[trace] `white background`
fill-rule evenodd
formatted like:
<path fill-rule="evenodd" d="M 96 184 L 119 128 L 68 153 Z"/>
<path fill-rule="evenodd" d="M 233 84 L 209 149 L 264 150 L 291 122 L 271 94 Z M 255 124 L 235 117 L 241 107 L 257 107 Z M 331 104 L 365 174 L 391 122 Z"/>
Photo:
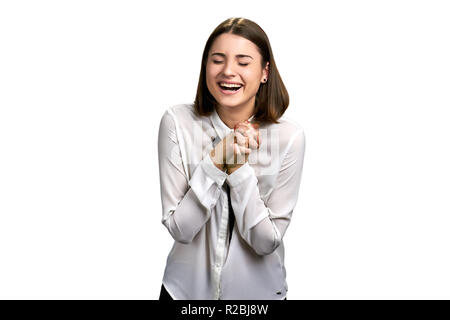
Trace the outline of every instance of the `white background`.
<path fill-rule="evenodd" d="M 287 115 L 302 125 L 306 136 L 306 149 L 299 200 L 285 238 L 288 299 L 450 299 L 450 179 L 449 118 L 450 98 L 450 4 L 445 1 L 206 1 L 0 1 L 0 299 L 157 299 L 167 256 L 173 241 L 161 222 L 161 212 L 157 150 L 158 125 L 164 111 L 173 104 L 194 102 L 203 49 L 208 36 L 219 23 L 232 16 L 252 19 L 265 30 L 271 42 L 275 60 L 291 98 Z"/>

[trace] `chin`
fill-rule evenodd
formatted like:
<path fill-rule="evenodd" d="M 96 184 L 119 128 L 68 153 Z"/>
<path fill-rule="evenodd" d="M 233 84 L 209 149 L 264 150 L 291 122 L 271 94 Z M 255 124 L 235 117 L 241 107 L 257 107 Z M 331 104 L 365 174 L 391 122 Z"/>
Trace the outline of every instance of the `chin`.
<path fill-rule="evenodd" d="M 232 107 L 238 106 L 242 104 L 244 102 L 240 100 L 232 101 L 231 101 L 227 99 L 216 99 L 216 100 L 221 106 Z"/>

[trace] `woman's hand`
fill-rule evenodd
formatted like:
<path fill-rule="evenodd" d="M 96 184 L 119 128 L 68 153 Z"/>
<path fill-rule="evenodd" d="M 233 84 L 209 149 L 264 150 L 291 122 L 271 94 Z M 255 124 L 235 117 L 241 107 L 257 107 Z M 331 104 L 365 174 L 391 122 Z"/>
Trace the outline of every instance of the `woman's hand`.
<path fill-rule="evenodd" d="M 252 124 L 247 121 L 244 121 L 235 126 L 234 131 L 232 132 L 219 142 L 213 150 L 211 150 L 210 154 L 213 161 L 216 166 L 223 171 L 228 170 L 228 173 L 233 172 L 246 162 L 251 151 L 251 149 L 257 149 L 259 146 L 259 133 L 257 124 Z"/>
<path fill-rule="evenodd" d="M 248 157 L 252 149 L 258 149 L 260 144 L 259 137 L 259 125 L 256 123 L 251 123 L 247 120 L 237 124 L 234 129 L 235 137 L 235 144 L 237 144 L 239 148 L 235 148 L 234 159 L 232 163 L 227 162 L 225 167 L 229 175 L 230 174 L 235 171 L 244 164 L 248 161 Z M 240 152 L 241 148 L 249 152 Z"/>
<path fill-rule="evenodd" d="M 216 167 L 217 167 L 223 171 L 226 171 L 227 167 L 227 164 L 234 164 L 235 160 L 237 154 L 245 154 L 250 152 L 249 148 L 242 145 L 238 145 L 236 142 L 237 139 L 235 130 L 221 140 L 216 146 L 216 147 L 211 150 L 210 155 L 212 160 Z M 239 136 L 239 140 L 243 139 Z"/>

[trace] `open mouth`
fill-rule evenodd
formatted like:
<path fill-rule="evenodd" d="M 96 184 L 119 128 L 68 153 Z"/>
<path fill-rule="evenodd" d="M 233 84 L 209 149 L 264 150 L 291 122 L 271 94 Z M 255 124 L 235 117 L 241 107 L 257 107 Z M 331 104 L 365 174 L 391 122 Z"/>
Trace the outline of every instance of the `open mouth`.
<path fill-rule="evenodd" d="M 230 85 L 222 83 L 217 83 L 221 91 L 222 92 L 226 94 L 234 94 L 238 92 L 243 87 L 242 85 L 234 84 Z"/>

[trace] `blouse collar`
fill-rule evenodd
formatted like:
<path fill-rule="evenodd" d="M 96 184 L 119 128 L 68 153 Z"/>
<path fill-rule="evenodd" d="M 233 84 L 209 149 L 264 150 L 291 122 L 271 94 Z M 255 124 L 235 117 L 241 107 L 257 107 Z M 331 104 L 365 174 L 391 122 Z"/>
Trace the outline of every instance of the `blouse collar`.
<path fill-rule="evenodd" d="M 231 133 L 234 129 L 229 128 L 222 120 L 214 107 L 211 120 L 214 127 L 217 133 L 221 140 L 227 135 Z M 254 118 L 254 115 L 247 119 L 250 121 Z"/>

